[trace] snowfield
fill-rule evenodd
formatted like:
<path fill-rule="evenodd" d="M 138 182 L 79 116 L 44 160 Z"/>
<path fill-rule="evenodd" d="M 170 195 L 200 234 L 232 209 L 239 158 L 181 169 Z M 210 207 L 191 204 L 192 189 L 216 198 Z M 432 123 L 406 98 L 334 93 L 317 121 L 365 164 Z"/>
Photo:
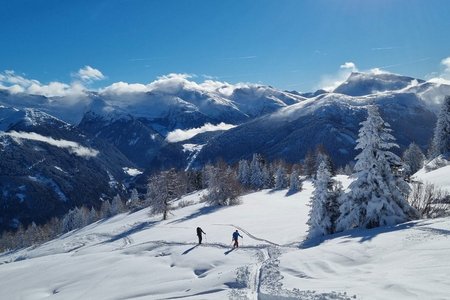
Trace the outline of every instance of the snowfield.
<path fill-rule="evenodd" d="M 176 202 L 183 208 L 176 209 L 167 221 L 160 221 L 160 217 L 149 217 L 147 209 L 130 214 L 124 214 L 92 224 L 86 228 L 68 233 L 43 245 L 0 255 L 0 299 L 116 299 L 351 299 L 448 299 L 450 292 L 450 263 L 448 256 L 450 249 L 450 218 L 418 221 L 370 230 L 355 230 L 331 236 L 321 241 L 303 242 L 307 230 L 308 204 L 313 188 L 311 182 L 304 182 L 302 192 L 286 197 L 287 190 L 275 191 L 265 190 L 243 196 L 241 205 L 221 208 L 211 208 L 199 202 L 202 192 L 191 194 Z M 243 236 L 239 249 L 231 250 L 231 234 L 237 228 Z M 203 245 L 198 246 L 195 230 L 198 225 L 207 233 Z M 348 180 L 341 175 L 344 185 L 348 186 Z"/>
<path fill-rule="evenodd" d="M 450 192 L 450 165 L 449 165 L 430 171 L 427 172 L 425 168 L 423 168 L 416 173 L 414 174 L 413 179 L 416 180 L 421 181 L 425 183 L 433 184 L 438 187 L 447 191 Z"/>

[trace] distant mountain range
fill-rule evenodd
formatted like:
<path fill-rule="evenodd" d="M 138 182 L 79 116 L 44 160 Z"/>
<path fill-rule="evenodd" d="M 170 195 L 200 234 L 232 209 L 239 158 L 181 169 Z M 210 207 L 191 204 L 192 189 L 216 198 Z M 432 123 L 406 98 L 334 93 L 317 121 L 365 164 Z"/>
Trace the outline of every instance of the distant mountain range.
<path fill-rule="evenodd" d="M 402 151 L 412 140 L 425 150 L 431 138 L 439 105 L 445 95 L 450 94 L 450 86 L 428 82 L 414 78 L 385 73 L 352 73 L 347 80 L 330 93 L 322 90 L 311 93 L 288 92 L 257 84 L 240 84 L 234 85 L 209 81 L 199 84 L 184 79 L 176 82 L 169 78 L 160 80 L 152 90 L 143 92 L 109 88 L 98 92 L 89 92 L 77 97 L 48 97 L 0 91 L 0 230 L 33 221 L 42 222 L 52 216 L 59 216 L 75 205 L 100 205 L 102 199 L 109 199 L 116 194 L 125 193 L 126 186 L 136 174 L 172 167 L 181 168 L 197 168 L 221 158 L 230 163 L 234 163 L 243 158 L 249 159 L 253 153 L 260 153 L 270 160 L 283 159 L 292 162 L 301 162 L 308 150 L 322 143 L 339 166 L 353 160 L 356 153 L 354 149 L 360 122 L 366 117 L 366 105 L 377 104 L 385 120 L 390 123 Z M 175 130 L 186 137 L 173 141 L 166 137 Z M 227 130 L 215 125 L 220 123 L 233 125 Z"/>

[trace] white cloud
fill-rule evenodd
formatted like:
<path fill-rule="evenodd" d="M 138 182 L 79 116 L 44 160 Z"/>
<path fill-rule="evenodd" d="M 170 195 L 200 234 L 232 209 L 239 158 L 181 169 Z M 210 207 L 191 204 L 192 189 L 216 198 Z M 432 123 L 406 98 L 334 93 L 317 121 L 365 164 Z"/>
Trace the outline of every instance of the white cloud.
<path fill-rule="evenodd" d="M 177 129 L 173 131 L 168 134 L 166 140 L 171 143 L 173 143 L 189 139 L 193 137 L 198 134 L 211 131 L 226 130 L 236 127 L 235 125 L 230 124 L 226 124 L 222 122 L 221 124 L 215 125 L 208 123 L 204 124 L 202 127 L 189 129 L 185 130 Z"/>
<path fill-rule="evenodd" d="M 385 74 L 391 73 L 380 68 L 373 68 L 369 70 L 369 73 L 376 75 Z"/>
<path fill-rule="evenodd" d="M 20 93 L 25 93 L 44 96 L 49 97 L 53 97 L 76 96 L 83 95 L 85 91 L 85 87 L 81 83 L 77 82 L 73 82 L 69 84 L 54 81 L 47 84 L 43 84 L 37 80 L 29 79 L 17 74 L 13 71 L 7 70 L 0 74 L 0 88 L 7 90 L 13 94 Z"/>
<path fill-rule="evenodd" d="M 440 85 L 450 85 L 450 79 L 446 79 L 441 77 L 435 77 L 428 80 L 428 82 L 434 83 Z"/>
<path fill-rule="evenodd" d="M 353 62 L 346 62 L 339 67 L 342 69 L 348 69 L 352 71 L 358 71 L 358 70 L 356 66 Z"/>
<path fill-rule="evenodd" d="M 449 57 L 442 59 L 440 63 L 443 67 L 443 71 L 439 73 L 435 72 L 426 77 L 430 78 L 428 81 L 433 83 L 450 85 L 450 57 Z"/>
<path fill-rule="evenodd" d="M 47 137 L 33 132 L 20 132 L 13 131 L 7 132 L 0 133 L 0 135 L 9 136 L 16 140 L 24 139 L 42 142 L 49 144 L 56 147 L 68 149 L 69 152 L 74 154 L 78 156 L 88 158 L 97 156 L 99 152 L 94 149 L 82 146 L 76 142 L 64 140 L 56 140 L 51 137 Z"/>
<path fill-rule="evenodd" d="M 174 94 L 178 92 L 182 89 L 199 89 L 200 87 L 196 82 L 188 80 L 189 79 L 196 76 L 191 74 L 177 73 L 170 73 L 170 74 L 157 77 L 156 80 L 148 84 L 118 82 L 106 87 L 107 88 L 100 89 L 100 92 L 103 93 L 113 95 L 129 94 L 134 93 L 150 92 L 150 91 L 163 93 Z"/>
<path fill-rule="evenodd" d="M 445 72 L 450 73 L 450 57 L 446 57 L 448 58 L 444 58 L 441 62 L 441 63 L 445 68 Z"/>
<path fill-rule="evenodd" d="M 185 88 L 190 89 L 198 87 L 198 84 L 193 81 L 187 80 L 196 76 L 191 74 L 177 73 L 169 73 L 171 74 L 161 76 L 159 77 L 148 85 L 149 90 L 162 92 L 169 93 L 177 93 L 180 89 Z"/>
<path fill-rule="evenodd" d="M 92 67 L 87 65 L 87 66 L 84 67 L 79 69 L 79 70 L 75 75 L 75 77 L 77 77 L 83 81 L 86 82 L 90 82 L 99 80 L 103 80 L 105 77 L 100 70 L 93 68 Z"/>
<path fill-rule="evenodd" d="M 327 91 L 332 91 L 345 81 L 349 76 L 352 72 L 356 72 L 359 70 L 358 69 L 355 63 L 351 62 L 345 62 L 344 64 L 340 65 L 340 70 L 335 74 L 322 76 L 321 80 L 318 87 L 317 88 L 323 89 Z"/>
<path fill-rule="evenodd" d="M 143 84 L 135 83 L 130 84 L 130 83 L 123 82 L 121 81 L 122 82 L 117 82 L 100 90 L 101 93 L 111 94 L 118 95 L 130 93 L 145 92 L 149 90 L 147 85 Z"/>

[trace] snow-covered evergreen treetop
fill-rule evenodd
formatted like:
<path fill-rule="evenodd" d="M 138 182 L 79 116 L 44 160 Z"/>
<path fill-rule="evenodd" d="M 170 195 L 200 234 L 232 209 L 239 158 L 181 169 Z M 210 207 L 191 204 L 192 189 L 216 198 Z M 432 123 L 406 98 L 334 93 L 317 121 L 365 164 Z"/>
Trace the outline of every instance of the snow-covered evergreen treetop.
<path fill-rule="evenodd" d="M 408 176 L 413 174 L 423 167 L 424 163 L 425 157 L 422 151 L 418 145 L 414 143 L 411 143 L 408 148 L 404 151 L 402 158 L 404 163 L 405 163 L 407 168 L 406 168 L 405 172 Z"/>
<path fill-rule="evenodd" d="M 325 235 L 332 233 L 332 222 L 330 212 L 328 209 L 330 199 L 331 201 L 332 183 L 331 174 L 325 160 L 320 163 L 314 182 L 315 189 L 311 201 L 311 210 L 310 210 L 308 223 L 309 227 L 308 238 Z"/>
<path fill-rule="evenodd" d="M 433 158 L 434 158 L 440 155 L 446 155 L 450 154 L 450 96 L 446 96 L 439 113 L 438 118 L 435 129 L 433 140 Z"/>
<path fill-rule="evenodd" d="M 361 123 L 356 149 L 360 149 L 361 153 L 356 156 L 357 161 L 354 168 L 356 179 L 349 187 L 350 191 L 346 196 L 340 208 L 341 214 L 337 226 L 338 231 L 358 227 L 369 228 L 400 223 L 411 219 L 418 215 L 405 199 L 409 191 L 409 185 L 399 176 L 397 171 L 402 165 L 400 158 L 388 150 L 397 146 L 394 137 L 390 134 L 391 130 L 389 125 L 382 119 L 376 106 L 368 106 L 368 118 Z"/>

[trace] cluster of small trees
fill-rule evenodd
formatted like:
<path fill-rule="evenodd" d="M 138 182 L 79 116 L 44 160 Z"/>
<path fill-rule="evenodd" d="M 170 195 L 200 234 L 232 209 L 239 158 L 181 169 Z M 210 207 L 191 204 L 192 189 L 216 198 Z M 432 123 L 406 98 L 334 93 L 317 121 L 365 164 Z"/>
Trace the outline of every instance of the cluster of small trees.
<path fill-rule="evenodd" d="M 86 206 L 76 207 L 68 211 L 65 215 L 60 218 L 53 218 L 48 222 L 42 225 L 36 225 L 33 221 L 26 229 L 21 223 L 16 231 L 7 231 L 3 233 L 0 239 L 0 251 L 4 251 L 8 249 L 14 249 L 26 247 L 45 242 L 67 232 L 84 227 L 101 219 L 110 217 L 123 212 L 127 210 L 120 196 L 116 195 L 111 201 L 104 200 L 99 210 L 96 210 L 94 207 L 88 208 Z"/>
<path fill-rule="evenodd" d="M 147 193 L 145 198 L 139 199 L 136 193 L 132 194 L 132 198 L 129 202 L 130 207 L 137 208 L 150 207 L 151 214 L 162 214 L 164 221 L 174 208 L 173 202 L 189 192 L 202 189 L 208 190 L 202 198 L 203 201 L 210 205 L 226 206 L 239 204 L 241 195 L 247 191 L 254 191 L 268 188 L 277 189 L 284 189 L 289 187 L 290 194 L 300 191 L 302 186 L 300 178 L 300 165 L 290 165 L 282 161 L 269 163 L 259 154 L 254 154 L 251 161 L 241 160 L 236 166 L 228 165 L 224 162 L 220 161 L 215 164 L 209 164 L 199 171 L 190 171 L 191 175 L 187 175 L 188 172 L 172 170 L 162 172 L 151 177 L 147 186 Z"/>
<path fill-rule="evenodd" d="M 239 160 L 237 175 L 237 179 L 244 189 L 249 190 L 258 190 L 267 188 L 280 189 L 288 188 L 292 192 L 296 192 L 301 190 L 300 172 L 301 166 L 299 165 L 290 165 L 282 161 L 278 161 L 271 163 L 266 162 L 264 158 L 259 154 L 255 153 L 253 156 L 251 161 L 243 160 Z"/>

